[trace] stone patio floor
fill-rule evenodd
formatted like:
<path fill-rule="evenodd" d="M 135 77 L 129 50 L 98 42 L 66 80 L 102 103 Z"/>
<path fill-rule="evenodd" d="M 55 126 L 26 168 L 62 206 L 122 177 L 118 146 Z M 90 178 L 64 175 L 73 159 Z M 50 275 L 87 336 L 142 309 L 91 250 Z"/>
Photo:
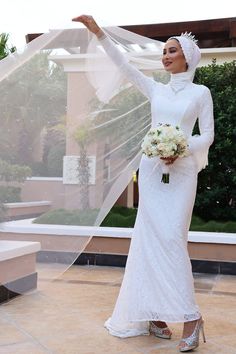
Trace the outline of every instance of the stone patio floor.
<path fill-rule="evenodd" d="M 52 283 L 48 282 L 46 278 L 39 285 L 39 291 L 32 292 L 28 295 L 18 297 L 0 306 L 0 354 L 40 354 L 44 353 L 67 354 L 102 354 L 106 353 L 113 354 L 167 354 L 178 353 L 177 347 L 182 330 L 182 324 L 168 324 L 174 333 L 171 340 L 158 339 L 152 335 L 122 339 L 111 336 L 103 326 L 104 321 L 111 315 L 123 276 L 124 268 L 93 266 L 72 266 L 64 275 Z M 207 339 L 207 343 L 200 342 L 200 347 L 193 352 L 204 354 L 236 354 L 236 276 L 194 273 L 197 303 L 199 304 L 205 320 L 205 332 Z M 44 291 L 40 290 L 41 285 L 45 287 Z"/>

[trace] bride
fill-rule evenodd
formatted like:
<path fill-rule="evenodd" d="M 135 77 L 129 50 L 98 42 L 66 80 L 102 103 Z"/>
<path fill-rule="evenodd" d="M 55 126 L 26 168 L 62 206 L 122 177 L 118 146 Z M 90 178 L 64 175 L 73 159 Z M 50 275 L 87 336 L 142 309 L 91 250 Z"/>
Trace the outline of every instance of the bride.
<path fill-rule="evenodd" d="M 143 155 L 139 167 L 139 206 L 123 280 L 112 316 L 105 322 L 105 326 L 111 335 L 122 337 L 153 334 L 158 337 L 170 340 L 172 333 L 166 322 L 184 322 L 183 332 L 179 347 L 180 352 L 184 352 L 197 348 L 199 344 L 199 335 L 201 331 L 205 342 L 203 327 L 204 323 L 199 309 L 194 299 L 194 287 L 191 264 L 187 249 L 187 240 L 189 227 L 196 194 L 198 172 L 207 165 L 208 150 L 213 141 L 214 133 L 213 110 L 211 95 L 209 89 L 202 85 L 196 85 L 192 81 L 196 67 L 200 60 L 200 51 L 193 36 L 186 34 L 169 38 L 165 44 L 162 59 L 165 70 L 171 73 L 171 78 L 168 84 L 157 82 L 145 75 L 128 62 L 112 41 L 97 24 L 91 16 L 82 15 L 73 19 L 84 24 L 90 31 L 96 35 L 106 52 L 129 80 L 150 100 L 152 113 L 152 127 L 156 127 L 160 123 L 179 125 L 188 139 L 188 156 L 182 158 L 174 157 L 169 157 L 156 160 Z M 162 167 L 163 163 L 169 166 L 171 176 L 169 184 L 161 183 Z M 197 118 L 201 135 L 192 137 L 192 131 Z"/>

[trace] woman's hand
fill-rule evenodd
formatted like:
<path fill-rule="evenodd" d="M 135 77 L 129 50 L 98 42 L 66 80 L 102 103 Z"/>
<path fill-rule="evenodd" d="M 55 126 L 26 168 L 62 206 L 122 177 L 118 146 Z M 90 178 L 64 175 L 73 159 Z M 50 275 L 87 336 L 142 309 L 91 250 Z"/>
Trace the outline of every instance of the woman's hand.
<path fill-rule="evenodd" d="M 160 159 L 164 160 L 166 165 L 170 165 L 173 164 L 178 157 L 179 156 L 176 156 L 172 157 L 168 157 L 164 158 L 166 157 L 161 157 Z"/>
<path fill-rule="evenodd" d="M 72 21 L 79 22 L 83 23 L 88 29 L 90 31 L 96 35 L 97 35 L 98 38 L 102 36 L 104 33 L 101 29 L 97 24 L 93 18 L 92 16 L 86 15 L 83 15 L 76 17 L 72 19 Z"/>

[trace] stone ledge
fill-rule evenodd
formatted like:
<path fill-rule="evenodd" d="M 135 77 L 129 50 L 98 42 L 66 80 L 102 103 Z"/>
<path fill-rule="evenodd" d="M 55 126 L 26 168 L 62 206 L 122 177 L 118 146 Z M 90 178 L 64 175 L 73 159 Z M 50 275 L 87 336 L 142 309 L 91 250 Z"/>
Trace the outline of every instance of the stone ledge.
<path fill-rule="evenodd" d="M 96 237 L 117 238 L 121 238 L 130 239 L 132 236 L 133 228 L 112 227 L 88 226 L 78 226 L 60 225 L 38 224 L 32 224 L 33 219 L 24 219 L 26 220 L 21 220 L 2 223 L 0 227 L 0 233 L 3 232 L 11 233 L 12 232 L 28 234 L 57 235 L 61 235 L 85 237 L 91 236 Z M 193 242 L 225 244 L 236 244 L 236 233 L 203 232 L 197 231 L 189 231 L 188 236 L 188 241 Z"/>
<path fill-rule="evenodd" d="M 48 252 L 50 255 L 50 259 L 54 259 L 55 251 L 60 258 L 65 252 L 73 263 L 81 252 L 92 254 L 126 256 L 129 251 L 130 242 L 132 237 L 133 228 L 100 227 L 82 226 L 46 225 L 32 224 L 32 220 L 20 220 L 22 221 L 9 222 L 1 225 L 0 232 L 0 239 L 10 240 L 37 241 L 41 243 L 41 250 L 38 255 L 39 259 Z M 232 233 L 196 232 L 190 231 L 188 237 L 188 249 L 191 260 L 196 260 L 220 262 L 236 262 L 236 234 Z M 74 250 L 78 251 L 77 255 Z"/>
<path fill-rule="evenodd" d="M 37 287 L 36 259 L 36 254 L 40 249 L 40 243 L 38 242 L 12 241 L 14 240 L 0 240 L 0 302 L 6 301 L 15 296 L 19 294 L 22 294 Z"/>
<path fill-rule="evenodd" d="M 42 206 L 51 206 L 52 203 L 49 201 L 31 201 L 29 202 L 20 202 L 8 203 L 4 203 L 4 206 L 8 208 L 8 209 L 17 208 L 29 207 Z"/>
<path fill-rule="evenodd" d="M 37 288 L 37 272 L 30 274 L 21 278 L 15 280 L 4 284 L 0 284 L 0 303 L 6 302 L 19 295 L 20 295 Z"/>
<path fill-rule="evenodd" d="M 4 240 L 0 240 L 0 262 L 8 260 L 14 258 L 38 252 L 40 250 L 41 246 L 40 247 L 40 242 L 34 242 L 18 241 Z"/>
<path fill-rule="evenodd" d="M 25 218 L 32 218 L 40 215 L 50 210 L 52 203 L 49 201 L 33 201 L 31 202 L 24 202 L 8 203 L 4 203 L 4 207 L 6 208 L 6 214 L 9 220 L 13 220 Z"/>

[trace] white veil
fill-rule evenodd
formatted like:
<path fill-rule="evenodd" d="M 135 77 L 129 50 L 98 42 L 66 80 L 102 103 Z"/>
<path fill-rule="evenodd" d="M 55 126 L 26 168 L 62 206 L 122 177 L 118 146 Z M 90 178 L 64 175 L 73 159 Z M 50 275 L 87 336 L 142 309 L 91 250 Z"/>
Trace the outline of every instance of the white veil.
<path fill-rule="evenodd" d="M 59 182 L 58 202 L 51 200 L 54 209 L 65 209 L 65 214 L 77 208 L 79 217 L 79 224 L 85 227 L 82 235 L 76 226 L 70 228 L 70 236 L 66 236 L 64 226 L 47 226 L 47 230 L 51 228 L 51 235 L 45 235 L 39 232 L 33 236 L 26 233 L 18 234 L 18 240 L 40 241 L 41 249 L 37 256 L 37 266 L 38 282 L 44 289 L 42 280 L 52 280 L 56 278 L 72 264 L 86 247 L 92 236 L 86 227 L 100 225 L 107 214 L 132 179 L 133 172 L 138 169 L 141 155 L 141 142 L 150 126 L 150 105 L 146 98 L 124 78 L 118 67 L 114 65 L 102 48 L 96 37 L 83 28 L 76 29 L 52 30 L 36 39 L 27 46 L 23 52 L 12 54 L 0 62 L 0 110 L 1 122 L 0 159 L 9 165 L 28 166 L 32 171 L 32 176 L 48 177 L 57 177 Z M 129 56 L 129 62 L 159 80 L 168 80 L 161 68 L 162 43 L 127 31 L 117 27 L 107 27 L 103 30 L 116 42 L 124 53 Z M 1 223 L 1 239 L 15 240 L 14 233 L 5 232 L 7 224 Z M 24 196 L 25 201 L 32 201 L 32 195 Z M 59 221 L 66 224 L 68 219 L 61 217 Z M 9 185 L 1 175 L 3 185 Z M 47 196 L 42 192 L 41 198 L 45 200 Z M 11 186 L 16 184 L 13 179 Z"/>

